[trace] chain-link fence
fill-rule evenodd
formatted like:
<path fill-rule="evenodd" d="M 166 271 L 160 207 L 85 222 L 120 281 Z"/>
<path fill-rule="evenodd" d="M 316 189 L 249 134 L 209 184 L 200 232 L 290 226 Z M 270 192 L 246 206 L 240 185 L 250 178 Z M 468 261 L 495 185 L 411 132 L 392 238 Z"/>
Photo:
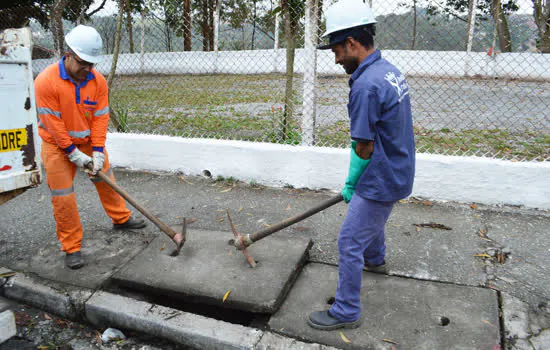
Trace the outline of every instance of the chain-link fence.
<path fill-rule="evenodd" d="M 349 146 L 349 123 L 347 114 L 348 78 L 330 51 L 314 50 L 324 30 L 324 11 L 334 0 L 57 0 L 31 1 L 23 0 L 0 6 L 0 27 L 31 25 L 35 39 L 35 74 L 54 61 L 56 46 L 51 23 L 61 23 L 65 34 L 77 23 L 92 25 L 101 32 L 104 42 L 105 60 L 95 68 L 108 76 L 116 56 L 116 71 L 111 87 L 112 128 L 120 131 L 180 136 L 339 147 Z M 371 0 L 377 20 L 376 47 L 406 75 L 410 90 L 418 151 L 441 154 L 489 156 L 503 159 L 549 161 L 550 155 L 550 4 L 543 0 Z M 116 53 L 117 27 L 121 28 L 118 57 Z M 62 21 L 51 21 L 62 16 Z"/>

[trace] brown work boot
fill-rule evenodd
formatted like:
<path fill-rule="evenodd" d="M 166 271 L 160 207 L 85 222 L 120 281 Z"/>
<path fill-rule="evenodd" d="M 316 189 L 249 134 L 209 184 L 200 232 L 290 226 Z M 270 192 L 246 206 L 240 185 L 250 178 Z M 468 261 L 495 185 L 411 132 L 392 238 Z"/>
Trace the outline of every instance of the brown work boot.
<path fill-rule="evenodd" d="M 113 229 L 117 230 L 134 229 L 140 229 L 146 227 L 146 225 L 145 221 L 141 219 L 137 219 L 132 215 L 125 223 L 119 224 L 113 224 Z"/>
<path fill-rule="evenodd" d="M 389 275 L 389 268 L 384 260 L 383 263 L 378 265 L 373 265 L 366 263 L 365 262 L 364 269 L 365 271 L 375 273 Z"/>
<path fill-rule="evenodd" d="M 76 251 L 78 252 L 71 253 L 67 253 L 65 257 L 65 264 L 68 268 L 73 269 L 77 269 L 81 268 L 84 264 L 84 260 L 83 259 L 80 251 Z"/>

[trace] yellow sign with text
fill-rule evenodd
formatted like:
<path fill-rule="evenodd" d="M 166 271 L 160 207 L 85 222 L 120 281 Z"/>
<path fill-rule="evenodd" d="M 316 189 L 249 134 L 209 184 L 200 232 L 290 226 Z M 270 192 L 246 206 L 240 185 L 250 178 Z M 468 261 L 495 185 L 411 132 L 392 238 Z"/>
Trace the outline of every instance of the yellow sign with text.
<path fill-rule="evenodd" d="M 22 147 L 26 146 L 28 142 L 27 139 L 27 133 L 25 127 L 20 129 L 0 130 L 0 152 L 9 152 L 14 151 L 21 150 Z"/>

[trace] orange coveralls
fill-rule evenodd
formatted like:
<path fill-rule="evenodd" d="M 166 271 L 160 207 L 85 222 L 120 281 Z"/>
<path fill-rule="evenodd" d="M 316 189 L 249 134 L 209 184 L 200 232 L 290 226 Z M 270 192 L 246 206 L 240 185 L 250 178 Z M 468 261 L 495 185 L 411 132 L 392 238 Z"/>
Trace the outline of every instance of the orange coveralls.
<path fill-rule="evenodd" d="M 37 76 L 34 83 L 39 123 L 39 134 L 43 141 L 41 154 L 46 173 L 47 183 L 50 188 L 57 236 L 62 246 L 62 251 L 69 253 L 80 251 L 83 232 L 77 206 L 73 183 L 76 167 L 66 156 L 76 147 L 91 157 L 93 150 L 104 151 L 105 159 L 102 171 L 114 179 L 110 166 L 107 153 L 104 149 L 109 119 L 108 88 L 105 78 L 93 68 L 82 83 L 78 84 L 71 79 L 65 69 L 64 58 L 57 63 L 49 66 Z M 130 219 L 131 213 L 127 208 L 125 201 L 108 185 L 98 178 L 91 177 L 99 195 L 103 207 L 115 225 L 123 223 Z"/>

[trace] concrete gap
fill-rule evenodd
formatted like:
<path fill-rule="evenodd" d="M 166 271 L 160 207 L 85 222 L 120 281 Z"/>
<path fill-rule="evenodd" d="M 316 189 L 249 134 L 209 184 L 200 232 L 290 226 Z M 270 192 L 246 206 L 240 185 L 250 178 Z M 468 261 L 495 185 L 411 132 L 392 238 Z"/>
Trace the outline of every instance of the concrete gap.
<path fill-rule="evenodd" d="M 258 313 L 229 308 L 225 308 L 205 303 L 200 301 L 195 298 L 180 295 L 174 296 L 157 293 L 151 290 L 146 291 L 140 291 L 122 286 L 111 284 L 105 288 L 106 291 L 135 299 L 162 306 L 226 322 L 266 330 L 271 314 Z"/>
<path fill-rule="evenodd" d="M 398 277 L 407 279 L 411 279 L 419 281 L 433 282 L 443 284 L 454 285 L 452 286 L 470 287 L 488 289 L 494 289 L 485 286 L 481 286 L 476 284 L 468 284 L 449 281 L 443 281 L 436 279 L 432 279 L 420 278 L 413 276 L 394 273 L 390 270 L 390 274 L 385 276 L 392 277 Z M 307 263 L 312 263 L 317 264 L 337 267 L 339 265 L 335 264 L 321 261 L 312 260 L 308 260 Z M 372 273 L 375 274 L 377 273 Z"/>
<path fill-rule="evenodd" d="M 497 296 L 498 309 L 498 313 L 500 329 L 500 333 L 501 349 L 505 349 L 507 348 L 505 332 L 504 318 L 503 305 L 503 300 L 501 291 L 496 290 Z"/>

